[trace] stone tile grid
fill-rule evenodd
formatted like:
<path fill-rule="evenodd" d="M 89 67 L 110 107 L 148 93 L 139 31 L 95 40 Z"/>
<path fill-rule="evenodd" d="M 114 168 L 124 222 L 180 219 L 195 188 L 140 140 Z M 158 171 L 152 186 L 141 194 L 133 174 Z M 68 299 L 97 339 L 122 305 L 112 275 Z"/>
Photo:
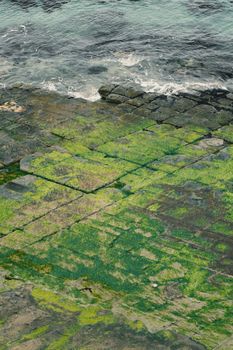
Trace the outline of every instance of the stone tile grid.
<path fill-rule="evenodd" d="M 85 326 L 89 327 L 88 339 L 94 336 L 96 327 L 102 333 L 111 334 L 111 327 L 117 324 L 119 314 L 121 319 L 121 335 L 126 326 L 128 338 L 143 335 L 142 350 L 146 340 L 150 349 L 162 344 L 169 346 L 176 341 L 189 348 L 192 344 L 199 349 L 230 349 L 233 326 L 230 313 L 232 306 L 232 233 L 233 215 L 232 176 L 233 156 L 229 113 L 222 115 L 222 121 L 230 127 L 217 124 L 217 130 L 212 133 L 195 124 L 179 128 L 144 120 L 140 123 L 137 118 L 126 129 L 118 115 L 98 120 L 95 110 L 103 111 L 108 105 L 102 102 L 90 106 L 80 101 L 80 110 L 85 114 L 92 114 L 94 123 L 106 126 L 105 133 L 111 131 L 107 137 L 97 128 L 96 135 L 82 139 L 74 133 L 70 140 L 60 139 L 60 148 L 51 148 L 33 156 L 25 158 L 21 163 L 23 171 L 38 173 L 36 178 L 44 184 L 46 193 L 48 185 L 70 192 L 66 200 L 61 203 L 57 197 L 50 208 L 44 208 L 46 195 L 37 195 L 37 191 L 28 191 L 18 179 L 1 186 L 0 202 L 5 211 L 6 223 L 13 225 L 0 240 L 0 258 L 3 268 L 9 270 L 10 276 L 3 278 L 4 304 L 9 313 L 8 295 L 30 280 L 34 284 L 27 295 L 23 294 L 22 300 L 34 300 L 33 305 L 25 304 L 25 310 L 19 312 L 20 317 L 28 317 L 28 321 L 10 335 L 8 325 L 12 325 L 12 319 L 8 315 L 4 321 L 2 337 L 7 340 L 6 350 L 15 346 L 17 350 L 28 346 L 36 349 L 45 345 L 58 350 L 78 346 L 85 336 Z M 174 107 L 182 119 L 187 105 L 200 112 L 199 96 L 193 102 L 149 96 L 129 90 L 126 99 L 148 99 L 150 105 L 153 100 L 156 110 Z M 219 92 L 221 99 L 219 108 L 211 102 L 211 97 L 206 97 L 205 107 L 203 117 L 209 122 L 208 112 L 213 118 L 226 102 L 230 111 L 224 92 Z M 127 161 L 121 160 L 117 142 L 123 137 L 130 140 L 135 139 L 134 147 L 129 153 L 130 143 L 122 143 L 126 149 Z M 60 332 L 58 337 L 43 326 L 48 325 L 48 319 L 57 324 L 57 311 L 60 316 Z M 80 187 L 80 183 L 67 182 L 66 177 L 73 174 L 83 177 L 81 193 L 69 187 Z M 14 205 L 13 221 L 9 219 L 3 195 L 20 206 Z M 71 104 L 69 125 L 80 125 L 81 118 L 74 114 L 75 107 Z M 142 133 L 157 138 L 147 149 L 149 136 L 143 144 Z M 103 150 L 110 145 L 117 153 L 106 157 Z M 59 105 L 54 109 L 53 104 L 45 111 L 53 110 L 62 117 L 63 111 Z M 122 97 L 122 88 L 113 86 L 110 91 Z M 46 323 L 42 322 L 41 306 L 47 316 Z M 115 120 L 119 120 L 119 128 L 111 132 Z M 151 342 L 146 334 L 149 329 L 154 338 Z M 41 109 L 47 103 L 41 95 Z M 18 126 L 7 129 L 13 135 Z M 34 326 L 39 333 L 33 333 L 34 316 L 37 320 Z M 58 174 L 52 172 L 57 165 L 60 170 Z M 87 163 L 88 167 L 85 173 L 82 165 Z M 48 97 L 49 103 L 58 97 Z M 35 106 L 38 102 L 38 97 L 33 97 Z M 120 105 L 110 110 L 122 110 Z M 118 342 L 115 348 L 122 349 Z M 32 311 L 29 318 L 28 307 Z M 95 345 L 100 340 L 97 335 Z M 25 179 L 36 176 L 27 175 Z M 128 342 L 124 337 L 124 346 Z M 200 118 L 196 115 L 197 124 Z M 135 159 L 140 161 L 134 164 Z"/>

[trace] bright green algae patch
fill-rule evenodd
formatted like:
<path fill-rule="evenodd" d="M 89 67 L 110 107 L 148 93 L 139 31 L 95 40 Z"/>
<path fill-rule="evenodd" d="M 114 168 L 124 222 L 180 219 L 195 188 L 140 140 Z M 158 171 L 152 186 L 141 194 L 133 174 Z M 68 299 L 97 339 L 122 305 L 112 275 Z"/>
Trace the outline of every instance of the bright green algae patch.
<path fill-rule="evenodd" d="M 91 148 L 95 148 L 99 145 L 115 139 L 122 136 L 135 132 L 146 127 L 148 127 L 154 124 L 153 120 L 135 115 L 129 115 L 122 113 L 116 117 L 109 117 L 102 121 L 94 123 L 88 123 L 88 120 L 79 117 L 71 122 L 65 122 L 57 126 L 53 131 L 53 133 L 62 137 L 66 139 L 73 139 L 76 143 L 84 145 Z"/>
<path fill-rule="evenodd" d="M 4 234 L 8 233 L 16 228 L 19 228 L 30 222 L 63 205 L 81 196 L 80 192 L 65 188 L 59 185 L 33 176 L 27 175 L 19 178 L 0 187 L 0 233 Z"/>
<path fill-rule="evenodd" d="M 227 141 L 228 142 L 233 143 L 233 125 L 229 125 L 225 126 L 219 129 L 213 133 L 215 136 L 220 137 Z"/>
<path fill-rule="evenodd" d="M 0 301 L 2 306 L 0 329 L 0 349 L 39 349 L 121 350 L 128 349 L 231 349 L 232 319 L 232 244 L 233 222 L 233 147 L 231 143 L 231 125 L 221 126 L 211 134 L 205 128 L 194 125 L 179 127 L 168 124 L 157 124 L 152 113 L 142 117 L 137 110 L 129 114 L 117 107 L 100 102 L 92 104 L 78 101 L 78 105 L 71 101 L 63 105 L 59 97 L 56 106 L 48 96 L 45 111 L 39 110 L 29 117 L 56 137 L 56 147 L 48 145 L 38 153 L 25 155 L 21 160 L 21 173 L 16 168 L 0 187 L 0 260 L 2 268 L 0 272 Z M 29 102 L 44 105 L 43 97 L 35 96 Z M 179 118 L 180 107 L 177 103 L 175 118 Z M 199 105 L 196 112 L 202 111 Z M 190 100 L 187 104 L 196 104 Z"/>
<path fill-rule="evenodd" d="M 97 153 L 96 159 L 89 159 L 79 156 L 73 156 L 66 151 L 60 150 L 55 150 L 35 158 L 30 156 L 22 161 L 21 162 L 21 168 L 33 174 L 41 176 L 57 183 L 63 184 L 72 188 L 81 190 L 85 192 L 90 192 L 109 184 L 129 171 L 135 169 L 135 165 L 119 159 L 99 157 Z"/>

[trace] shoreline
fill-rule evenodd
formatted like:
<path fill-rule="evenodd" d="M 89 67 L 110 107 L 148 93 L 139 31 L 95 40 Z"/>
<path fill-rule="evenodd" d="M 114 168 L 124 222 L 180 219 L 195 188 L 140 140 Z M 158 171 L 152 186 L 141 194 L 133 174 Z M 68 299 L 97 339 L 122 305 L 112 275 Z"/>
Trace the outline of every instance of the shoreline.
<path fill-rule="evenodd" d="M 76 95 L 80 95 L 83 93 L 80 91 L 75 91 L 71 93 L 67 93 L 61 92 L 55 89 L 51 89 L 38 85 L 29 84 L 25 83 L 15 83 L 7 86 L 3 83 L 0 87 L 0 91 L 11 91 L 16 89 L 29 91 L 33 92 L 35 91 L 39 92 L 40 91 L 49 94 L 56 94 L 64 97 L 78 99 L 82 99 L 88 102 L 95 102 L 100 100 L 101 96 L 99 90 L 104 87 L 111 89 L 111 86 L 119 87 L 126 90 L 129 89 L 142 92 L 144 94 L 168 97 L 173 97 L 186 96 L 191 98 L 197 96 L 203 96 L 209 94 L 215 96 L 219 94 L 225 95 L 233 93 L 233 90 L 223 84 L 223 85 L 216 84 L 212 84 L 208 87 L 208 83 L 200 83 L 192 84 L 198 86 L 195 90 L 195 88 L 186 89 L 185 87 L 182 91 L 182 88 L 176 89 L 174 88 L 169 91 L 169 88 L 162 87 L 156 91 L 156 89 L 148 90 L 139 83 L 134 83 L 129 83 L 124 84 L 118 83 L 106 83 L 99 86 L 95 91 L 95 95 L 99 94 L 99 98 L 94 99 L 90 98 L 90 99 L 80 96 L 76 97 Z M 164 85 L 180 85 L 178 84 L 168 83 Z M 203 85 L 202 89 L 199 87 Z M 161 92 L 166 91 L 168 92 Z"/>

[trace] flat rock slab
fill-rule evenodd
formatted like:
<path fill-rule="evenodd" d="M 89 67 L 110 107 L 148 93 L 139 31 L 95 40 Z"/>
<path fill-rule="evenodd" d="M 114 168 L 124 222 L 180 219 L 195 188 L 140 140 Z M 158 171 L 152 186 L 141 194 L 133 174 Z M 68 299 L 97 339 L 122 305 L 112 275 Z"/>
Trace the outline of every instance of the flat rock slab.
<path fill-rule="evenodd" d="M 0 234 L 6 234 L 16 228 L 22 228 L 23 226 L 36 219 L 43 216 L 53 210 L 82 196 L 81 192 L 62 186 L 53 182 L 49 182 L 37 177 L 29 175 L 26 175 L 18 178 L 1 186 L 0 189 Z"/>
<path fill-rule="evenodd" d="M 151 161 L 160 159 L 166 155 L 177 153 L 180 147 L 186 144 L 202 137 L 205 131 L 197 132 L 191 128 L 187 128 L 182 130 L 168 125 L 155 125 L 143 131 L 133 133 L 123 138 L 119 138 L 114 142 L 107 143 L 99 147 L 98 150 L 111 156 L 132 161 L 139 164 L 144 165 Z"/>
<path fill-rule="evenodd" d="M 17 88 L 1 91 L 0 156 L 0 299 L 1 308 L 0 348 L 5 350 L 78 349 L 83 350 L 164 349 L 232 350 L 232 320 L 233 230 L 233 144 L 232 134 L 233 113 L 232 94 L 224 89 L 171 96 L 146 93 L 137 89 L 115 85 L 100 88 L 102 100 L 91 103 L 37 90 Z"/>
<path fill-rule="evenodd" d="M 56 128 L 52 129 L 53 134 L 57 135 L 68 140 L 71 139 L 75 142 L 86 146 L 93 149 L 100 145 L 117 138 L 137 131 L 155 124 L 155 122 L 148 118 L 131 114 L 131 115 L 122 113 L 118 116 L 107 116 L 104 120 L 96 121 L 90 121 L 86 118 L 82 118 L 78 117 L 74 120 L 73 120 L 59 124 Z"/>
<path fill-rule="evenodd" d="M 21 160 L 21 170 L 40 176 L 51 181 L 65 185 L 71 188 L 78 189 L 85 192 L 90 192 L 107 185 L 113 182 L 126 173 L 137 167 L 135 165 L 120 159 L 109 158 L 92 160 L 72 155 L 63 149 L 59 150 L 56 149 L 41 155 L 34 154 L 36 155 L 29 156 Z"/>

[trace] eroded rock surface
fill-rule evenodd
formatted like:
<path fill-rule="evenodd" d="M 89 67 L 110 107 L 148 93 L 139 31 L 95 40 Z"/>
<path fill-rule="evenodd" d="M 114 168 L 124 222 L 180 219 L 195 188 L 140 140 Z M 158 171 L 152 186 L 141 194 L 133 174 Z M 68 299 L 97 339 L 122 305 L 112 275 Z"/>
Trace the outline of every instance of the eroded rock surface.
<path fill-rule="evenodd" d="M 0 349 L 49 349 L 78 349 L 83 350 L 122 349 L 217 349 L 232 350 L 232 312 L 233 162 L 233 94 L 224 90 L 207 91 L 193 95 L 164 96 L 115 85 L 100 88 L 101 100 L 93 103 L 78 99 L 72 99 L 36 90 L 17 88 L 0 91 L 0 160 L 0 302 L 1 306 Z"/>

